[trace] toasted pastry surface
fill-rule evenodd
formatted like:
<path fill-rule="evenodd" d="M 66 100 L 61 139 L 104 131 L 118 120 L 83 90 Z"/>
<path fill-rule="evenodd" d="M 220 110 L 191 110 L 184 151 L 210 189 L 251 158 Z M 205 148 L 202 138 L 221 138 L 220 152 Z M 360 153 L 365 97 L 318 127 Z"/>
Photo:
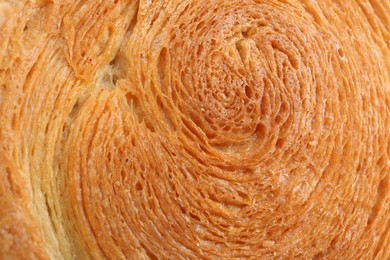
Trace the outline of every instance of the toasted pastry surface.
<path fill-rule="evenodd" d="M 388 259 L 390 255 L 389 175 L 390 169 L 390 0 L 325 0 L 321 1 L 241 0 L 184 0 L 30 1 L 0 1 L 0 259 L 126 259 L 293 258 Z"/>

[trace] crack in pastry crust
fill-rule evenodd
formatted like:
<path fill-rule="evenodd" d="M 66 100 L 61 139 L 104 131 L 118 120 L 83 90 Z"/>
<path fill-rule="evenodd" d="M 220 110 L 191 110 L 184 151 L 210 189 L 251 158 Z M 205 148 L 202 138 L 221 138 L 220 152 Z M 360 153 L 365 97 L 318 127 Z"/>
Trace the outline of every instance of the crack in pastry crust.
<path fill-rule="evenodd" d="M 384 259 L 389 258 L 390 91 L 390 2 L 386 0 L 267 1 L 263 0 L 151 1 L 120 0 L 100 1 L 43 1 L 0 2 L 0 207 L 0 256 L 6 258 L 70 259 L 75 258 L 153 259 L 178 258 L 341 258 Z"/>

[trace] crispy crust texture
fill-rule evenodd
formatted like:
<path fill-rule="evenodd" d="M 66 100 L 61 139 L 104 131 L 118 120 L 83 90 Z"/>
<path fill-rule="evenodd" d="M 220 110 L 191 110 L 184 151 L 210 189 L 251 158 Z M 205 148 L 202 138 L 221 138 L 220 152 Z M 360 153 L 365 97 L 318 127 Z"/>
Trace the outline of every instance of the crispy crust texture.
<path fill-rule="evenodd" d="M 390 255 L 389 175 L 390 171 L 390 0 L 326 0 L 322 1 L 238 0 L 188 0 L 26 1 L 0 1 L 0 259 L 133 259 L 264 258 L 388 259 Z"/>

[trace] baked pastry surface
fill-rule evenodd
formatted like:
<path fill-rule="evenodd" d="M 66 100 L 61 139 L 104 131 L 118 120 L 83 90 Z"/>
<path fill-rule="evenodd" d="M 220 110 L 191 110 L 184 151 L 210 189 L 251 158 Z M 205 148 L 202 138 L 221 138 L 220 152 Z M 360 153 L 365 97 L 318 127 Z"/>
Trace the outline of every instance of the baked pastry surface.
<path fill-rule="evenodd" d="M 128 259 L 269 258 L 386 259 L 390 257 L 389 175 L 390 171 L 390 0 L 344 0 L 302 1 L 253 0 L 157 1 L 146 0 L 70 1 L 20 0 L 0 2 L 0 258 L 55 259 Z"/>

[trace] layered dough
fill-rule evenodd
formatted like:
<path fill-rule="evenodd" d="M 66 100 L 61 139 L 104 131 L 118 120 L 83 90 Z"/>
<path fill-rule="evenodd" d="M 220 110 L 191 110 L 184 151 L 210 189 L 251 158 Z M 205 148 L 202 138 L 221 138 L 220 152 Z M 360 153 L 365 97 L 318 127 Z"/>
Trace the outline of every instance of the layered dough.
<path fill-rule="evenodd" d="M 390 171 L 390 2 L 386 0 L 281 1 L 273 0 L 189 0 L 27 1 L 0 2 L 0 258 L 57 259 L 130 259 L 269 258 L 386 259 L 390 257 L 389 175 Z"/>

